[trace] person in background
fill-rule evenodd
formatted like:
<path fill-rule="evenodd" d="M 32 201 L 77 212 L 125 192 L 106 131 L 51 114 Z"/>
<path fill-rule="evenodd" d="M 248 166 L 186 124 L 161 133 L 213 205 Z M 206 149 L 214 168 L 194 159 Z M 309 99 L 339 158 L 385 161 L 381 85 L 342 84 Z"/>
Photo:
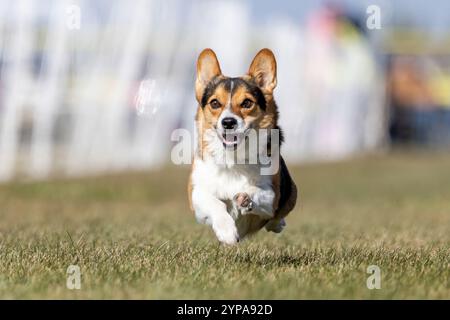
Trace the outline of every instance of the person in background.
<path fill-rule="evenodd" d="M 395 56 L 391 58 L 387 75 L 387 86 L 390 103 L 390 134 L 391 140 L 394 144 L 432 146 L 450 145 L 450 120 L 445 120 L 445 118 L 450 119 L 450 109 L 442 107 L 450 104 L 448 96 L 448 91 L 442 90 L 445 86 L 445 77 L 439 78 L 430 73 L 426 64 L 422 64 L 420 58 L 416 56 Z"/>

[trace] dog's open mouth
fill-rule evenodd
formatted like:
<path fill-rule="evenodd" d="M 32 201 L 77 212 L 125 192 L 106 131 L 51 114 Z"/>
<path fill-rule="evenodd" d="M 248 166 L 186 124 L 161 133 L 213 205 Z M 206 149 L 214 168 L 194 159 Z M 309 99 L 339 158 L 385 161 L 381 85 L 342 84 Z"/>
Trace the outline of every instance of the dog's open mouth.
<path fill-rule="evenodd" d="M 248 134 L 251 129 L 247 128 L 246 130 L 242 131 L 227 131 L 223 132 L 217 131 L 217 135 L 221 138 L 223 145 L 226 148 L 232 148 L 236 149 L 241 142 L 249 140 L 248 139 Z"/>
<path fill-rule="evenodd" d="M 224 147 L 235 147 L 239 144 L 240 138 L 239 140 L 239 135 L 235 133 L 223 133 L 221 137 L 222 137 L 222 140 Z"/>

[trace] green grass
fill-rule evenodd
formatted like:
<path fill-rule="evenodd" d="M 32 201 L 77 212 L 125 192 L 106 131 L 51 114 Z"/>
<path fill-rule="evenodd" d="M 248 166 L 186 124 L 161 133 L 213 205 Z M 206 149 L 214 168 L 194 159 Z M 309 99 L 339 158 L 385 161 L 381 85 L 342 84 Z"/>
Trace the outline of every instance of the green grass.
<path fill-rule="evenodd" d="M 186 186 L 189 168 L 166 168 L 157 172 L 137 173 L 83 179 L 28 183 L 16 183 L 0 186 L 0 298 L 164 298 L 229 298 L 270 299 L 325 298 L 450 299 L 450 155 L 441 154 L 404 153 L 400 154 L 372 156 L 341 163 L 308 165 L 291 169 L 300 190 L 301 198 L 295 211 L 290 214 L 285 231 L 280 236 L 264 231 L 235 247 L 219 246 L 209 227 L 197 224 L 187 205 Z M 82 289 L 73 291 L 66 288 L 66 269 L 71 264 L 79 264 L 82 274 Z M 374 264 L 381 268 L 381 290 L 369 290 L 366 286 L 366 267 Z"/>

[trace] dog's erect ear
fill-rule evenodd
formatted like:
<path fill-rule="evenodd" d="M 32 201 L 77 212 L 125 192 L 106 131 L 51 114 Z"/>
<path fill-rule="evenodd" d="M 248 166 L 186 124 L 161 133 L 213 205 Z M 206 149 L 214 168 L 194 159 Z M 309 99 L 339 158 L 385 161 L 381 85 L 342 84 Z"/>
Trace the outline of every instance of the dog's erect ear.
<path fill-rule="evenodd" d="M 265 93 L 271 94 L 275 88 L 277 83 L 276 73 L 277 73 L 276 59 L 273 53 L 270 49 L 265 48 L 258 52 L 258 53 L 253 60 L 249 69 L 248 74 L 253 77 L 257 84 L 261 89 Z"/>
<path fill-rule="evenodd" d="M 196 91 L 196 99 L 200 102 L 205 88 L 212 79 L 217 76 L 221 76 L 221 71 L 219 63 L 216 55 L 213 50 L 209 49 L 204 49 L 200 54 L 197 61 L 197 75 L 195 87 Z"/>

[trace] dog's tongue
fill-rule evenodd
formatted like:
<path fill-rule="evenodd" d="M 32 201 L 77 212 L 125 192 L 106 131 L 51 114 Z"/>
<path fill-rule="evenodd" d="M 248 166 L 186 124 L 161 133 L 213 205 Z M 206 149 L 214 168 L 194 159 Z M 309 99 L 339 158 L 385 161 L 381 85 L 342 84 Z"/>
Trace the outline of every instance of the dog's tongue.
<path fill-rule="evenodd" d="M 226 142 L 232 142 L 236 141 L 237 137 L 236 135 L 230 134 L 225 134 L 223 137 Z"/>

